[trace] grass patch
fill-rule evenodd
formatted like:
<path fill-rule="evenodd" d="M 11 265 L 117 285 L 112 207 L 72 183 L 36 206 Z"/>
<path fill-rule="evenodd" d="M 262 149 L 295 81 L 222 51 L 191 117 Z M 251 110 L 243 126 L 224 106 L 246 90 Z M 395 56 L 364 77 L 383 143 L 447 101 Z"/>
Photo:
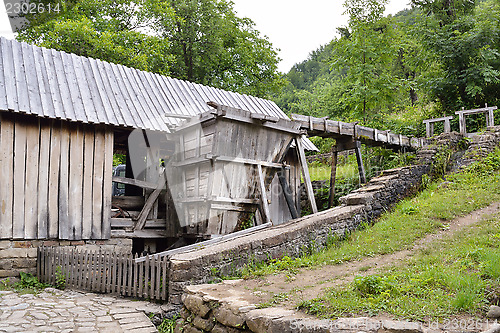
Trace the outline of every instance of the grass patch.
<path fill-rule="evenodd" d="M 313 251 L 308 255 L 297 258 L 284 257 L 280 259 L 273 259 L 266 263 L 254 263 L 243 268 L 242 273 L 243 277 L 260 276 L 285 271 L 295 273 L 298 268 L 341 263 L 366 257 L 391 253 L 411 247 L 416 240 L 447 226 L 446 221 L 484 207 L 500 199 L 500 175 L 497 170 L 500 169 L 500 150 L 496 149 L 489 157 L 461 172 L 448 176 L 445 183 L 439 182 L 432 183 L 416 197 L 404 200 L 397 204 L 393 212 L 384 214 L 375 225 L 351 233 L 342 241 L 333 241 L 322 251 Z"/>
<path fill-rule="evenodd" d="M 491 290 L 498 290 L 500 283 L 500 238 L 495 236 L 500 227 L 500 214 L 465 230 L 459 234 L 436 242 L 413 258 L 406 266 L 393 266 L 382 274 L 363 277 L 356 277 L 354 283 L 342 288 L 333 288 L 319 298 L 302 302 L 299 307 L 310 313 L 323 317 L 334 318 L 348 314 L 375 315 L 385 313 L 402 319 L 419 320 L 438 319 L 465 313 L 474 316 L 483 316 L 488 307 Z"/>

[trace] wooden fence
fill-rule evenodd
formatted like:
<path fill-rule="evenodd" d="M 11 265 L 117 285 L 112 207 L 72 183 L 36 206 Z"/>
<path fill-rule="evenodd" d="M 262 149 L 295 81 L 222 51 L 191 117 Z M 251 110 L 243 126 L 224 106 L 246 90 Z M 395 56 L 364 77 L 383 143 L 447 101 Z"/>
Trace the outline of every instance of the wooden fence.
<path fill-rule="evenodd" d="M 155 258 L 155 256 L 146 256 L 144 260 L 138 260 L 138 255 L 111 253 L 113 252 L 87 250 L 87 249 L 78 250 L 73 248 L 55 247 L 40 247 L 38 250 L 37 273 L 39 280 L 56 286 L 64 282 L 66 288 L 92 292 L 116 294 L 125 296 L 155 300 L 167 300 L 168 295 L 167 266 L 167 258 Z"/>

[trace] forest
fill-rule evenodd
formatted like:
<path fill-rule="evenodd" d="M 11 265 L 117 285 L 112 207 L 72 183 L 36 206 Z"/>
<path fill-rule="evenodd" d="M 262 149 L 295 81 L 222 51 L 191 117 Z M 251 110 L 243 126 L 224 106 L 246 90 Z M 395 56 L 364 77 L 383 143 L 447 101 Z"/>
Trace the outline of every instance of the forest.
<path fill-rule="evenodd" d="M 277 51 L 267 38 L 260 33 L 251 19 L 238 17 L 230 0 L 71 0 L 60 2 L 60 11 L 25 15 L 28 22 L 19 32 L 17 39 L 42 46 L 117 63 L 136 68 L 233 91 L 272 99 L 287 113 L 297 113 L 354 122 L 381 129 L 388 129 L 407 135 L 420 136 L 424 135 L 422 119 L 451 115 L 463 107 L 467 109 L 498 104 L 500 97 L 500 2 L 496 0 L 410 0 L 411 7 L 395 15 L 383 16 L 387 0 L 344 0 L 343 7 L 349 18 L 347 26 L 338 27 L 338 34 L 328 43 L 311 52 L 307 60 L 297 64 L 287 73 L 280 73 L 277 68 L 279 61 Z M 484 119 L 472 117 L 470 127 L 476 128 L 484 124 Z M 38 4 L 55 1 L 37 0 Z M 456 119 L 451 126 L 458 127 Z"/>

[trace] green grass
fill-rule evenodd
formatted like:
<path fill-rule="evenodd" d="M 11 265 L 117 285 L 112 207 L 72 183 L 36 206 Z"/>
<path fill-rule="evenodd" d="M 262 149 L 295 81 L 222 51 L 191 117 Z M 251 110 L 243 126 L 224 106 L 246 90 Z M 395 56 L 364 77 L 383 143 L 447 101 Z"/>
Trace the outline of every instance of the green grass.
<path fill-rule="evenodd" d="M 317 163 L 314 162 L 309 164 L 309 170 L 310 176 L 312 181 L 321 180 L 330 180 L 331 172 L 331 166 L 327 164 Z M 350 163 L 345 164 L 339 165 L 338 164 L 336 174 L 336 179 L 352 180 L 352 182 L 357 183 L 359 182 L 358 177 L 358 172 L 357 165 Z"/>
<path fill-rule="evenodd" d="M 302 302 L 299 307 L 310 313 L 323 317 L 335 318 L 349 313 L 363 315 L 389 314 L 400 319 L 422 320 L 445 318 L 453 315 L 466 314 L 473 316 L 482 316 L 487 309 L 489 296 L 492 292 L 498 294 L 500 289 L 500 214 L 492 218 L 484 220 L 477 225 L 469 228 L 459 234 L 435 243 L 417 255 L 404 266 L 394 266 L 388 269 L 382 274 L 356 278 L 353 283 L 345 287 L 332 289 L 319 298 Z"/>
<path fill-rule="evenodd" d="M 454 236 L 432 243 L 413 257 L 405 266 L 391 266 L 378 275 L 358 277 L 348 286 L 333 288 L 318 298 L 301 302 L 298 307 L 321 317 L 332 318 L 349 315 L 367 315 L 388 314 L 394 317 L 414 320 L 437 319 L 460 314 L 467 314 L 473 316 L 484 315 L 490 296 L 500 296 L 500 215 L 496 215 L 462 231 Z M 298 258 L 284 257 L 264 264 L 250 265 L 243 271 L 245 277 L 271 274 L 283 271 L 293 274 L 301 267 L 311 267 L 329 264 L 337 264 L 411 248 L 415 241 L 439 230 L 449 228 L 448 221 L 486 206 L 500 199 L 500 148 L 486 158 L 462 171 L 448 176 L 446 181 L 439 181 L 431 184 L 417 196 L 400 202 L 392 212 L 383 215 L 375 225 L 353 232 L 344 240 L 332 237 L 326 249 L 317 252 L 311 244 L 311 254 Z"/>
<path fill-rule="evenodd" d="M 469 213 L 500 199 L 500 175 L 496 170 L 500 168 L 500 150 L 497 151 L 481 163 L 473 165 L 465 171 L 447 177 L 447 181 L 443 183 L 437 182 L 433 183 L 416 197 L 404 200 L 397 204 L 393 212 L 384 214 L 374 226 L 367 228 L 362 228 L 346 236 L 344 240 L 340 241 L 334 237 L 329 241 L 330 245 L 326 249 L 319 251 L 314 251 L 314 244 L 311 244 L 311 254 L 296 258 L 285 257 L 264 263 L 255 263 L 246 267 L 242 270 L 243 277 L 267 275 L 283 271 L 295 272 L 298 268 L 316 266 L 327 264 L 337 264 L 366 257 L 390 253 L 411 247 L 415 241 L 442 228 L 446 228 L 446 221 Z"/>

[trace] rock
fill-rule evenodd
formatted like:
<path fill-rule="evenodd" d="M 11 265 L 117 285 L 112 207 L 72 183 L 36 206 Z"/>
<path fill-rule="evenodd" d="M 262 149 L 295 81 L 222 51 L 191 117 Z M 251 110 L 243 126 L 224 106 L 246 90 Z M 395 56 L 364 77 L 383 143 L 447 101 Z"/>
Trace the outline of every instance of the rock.
<path fill-rule="evenodd" d="M 191 314 L 184 306 L 179 313 L 180 317 L 184 319 L 188 319 Z"/>
<path fill-rule="evenodd" d="M 192 326 L 188 325 L 186 326 L 185 326 L 182 332 L 185 333 L 201 333 L 203 332 L 198 329 Z"/>
<path fill-rule="evenodd" d="M 183 331 L 184 320 L 180 319 L 179 318 L 176 322 L 176 327 L 175 325 L 174 333 L 182 333 Z"/>
<path fill-rule="evenodd" d="M 219 324 L 215 324 L 217 325 L 212 329 L 211 333 L 240 333 L 243 332 L 235 328 L 229 327 L 225 327 Z"/>
<path fill-rule="evenodd" d="M 199 317 L 195 317 L 192 322 L 193 325 L 198 328 L 204 331 L 211 331 L 214 327 L 215 323 L 214 318 L 203 319 Z"/>
<path fill-rule="evenodd" d="M 495 305 L 491 305 L 489 310 L 486 316 L 487 318 L 496 319 L 500 318 L 500 307 Z"/>
<path fill-rule="evenodd" d="M 243 317 L 235 315 L 232 311 L 224 306 L 222 306 L 214 310 L 214 315 L 216 320 L 223 325 L 238 328 L 242 328 L 245 321 Z"/>
<path fill-rule="evenodd" d="M 201 317 L 205 317 L 211 309 L 206 305 L 201 297 L 193 295 L 187 295 L 184 299 L 184 304 L 187 309 Z"/>

